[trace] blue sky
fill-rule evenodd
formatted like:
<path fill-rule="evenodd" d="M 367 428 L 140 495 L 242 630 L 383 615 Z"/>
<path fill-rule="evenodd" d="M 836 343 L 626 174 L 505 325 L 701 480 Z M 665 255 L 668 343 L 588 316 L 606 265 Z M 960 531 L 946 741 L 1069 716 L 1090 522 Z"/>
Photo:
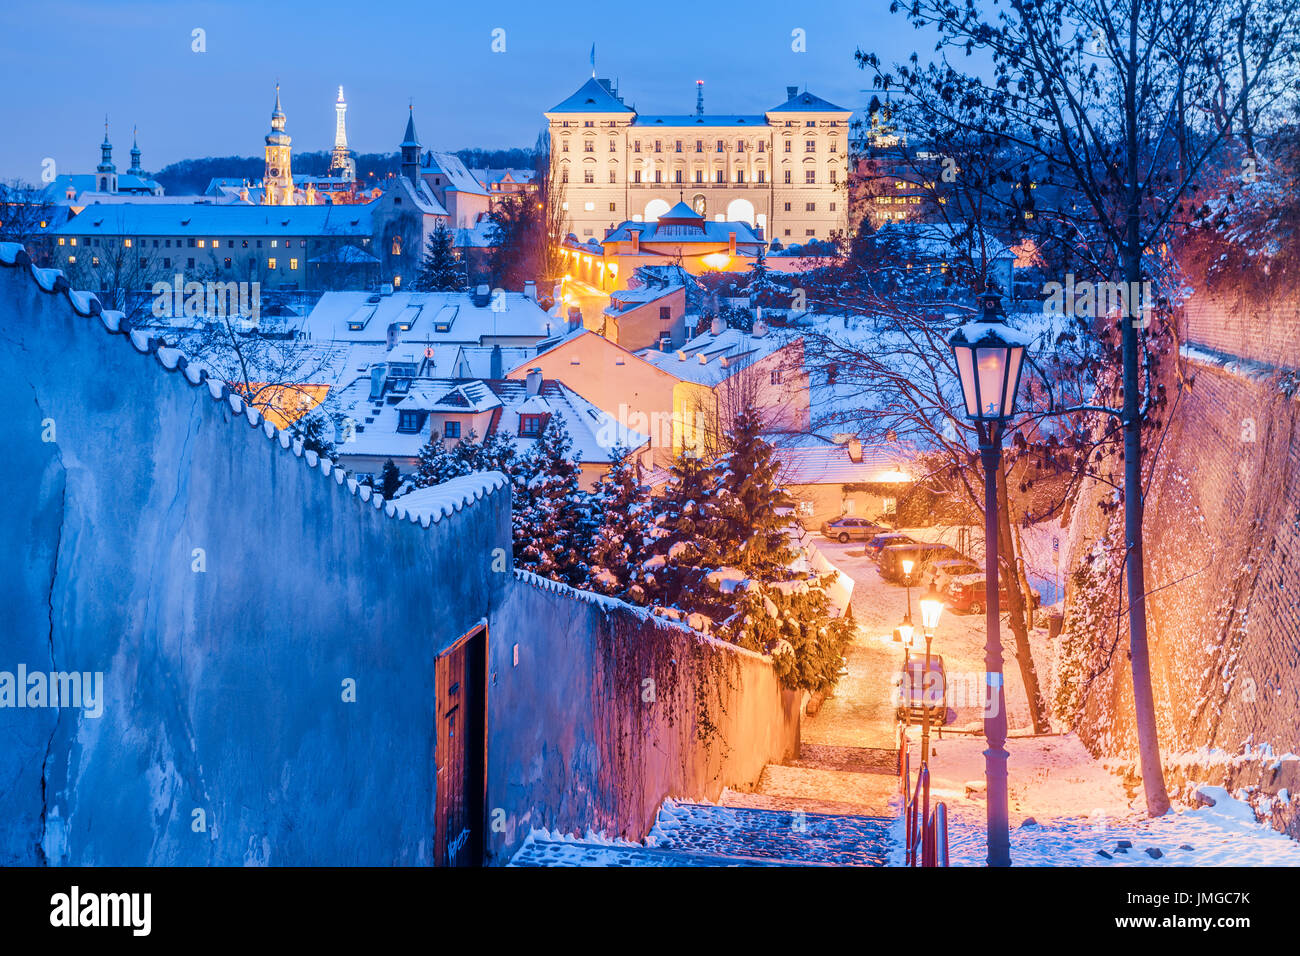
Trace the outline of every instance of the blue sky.
<path fill-rule="evenodd" d="M 902 60 L 916 47 L 933 48 L 899 16 L 888 14 L 888 0 L 814 0 L 804 6 L 770 1 L 546 4 L 535 2 L 370 4 L 324 0 L 295 4 L 275 0 L 200 2 L 175 0 L 7 0 L 0 8 L 0 54 L 6 91 L 0 111 L 0 179 L 38 180 L 45 157 L 55 158 L 59 172 L 90 172 L 97 162 L 104 116 L 108 113 L 118 169 L 128 166 L 131 127 L 138 124 L 145 169 L 154 170 L 183 157 L 260 154 L 278 78 L 295 150 L 328 149 L 332 144 L 336 87 L 346 87 L 350 146 L 362 153 L 397 149 L 408 101 L 414 100 L 418 130 L 426 148 L 531 146 L 543 122 L 542 112 L 580 86 L 590 72 L 589 52 L 595 42 L 599 75 L 617 77 L 626 100 L 644 112 L 692 112 L 695 80 L 703 78 L 708 112 L 760 112 L 783 101 L 785 86 L 799 84 L 846 108 L 864 105 L 869 78 L 852 60 L 859 46 Z M 192 52 L 192 30 L 206 30 L 206 52 Z M 806 53 L 792 51 L 793 30 L 805 31 Z M 491 52 L 496 28 L 505 30 L 505 53 Z"/>

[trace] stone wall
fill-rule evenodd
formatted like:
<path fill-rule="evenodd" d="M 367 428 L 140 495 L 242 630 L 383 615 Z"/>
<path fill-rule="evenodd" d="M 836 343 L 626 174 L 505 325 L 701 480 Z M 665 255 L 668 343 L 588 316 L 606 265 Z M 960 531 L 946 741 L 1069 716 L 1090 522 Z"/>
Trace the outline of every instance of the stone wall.
<path fill-rule="evenodd" d="M 664 797 L 716 800 L 723 788 L 755 785 L 767 762 L 779 762 L 798 753 L 800 694 L 781 688 L 767 659 L 650 616 L 638 609 L 520 572 L 491 616 L 488 815 L 498 822 L 487 835 L 491 861 L 505 861 L 533 828 L 581 834 L 590 830 L 630 839 L 644 838 Z"/>
<path fill-rule="evenodd" d="M 1151 655 L 1162 750 L 1177 767 L 1170 784 L 1193 785 L 1197 780 L 1257 787 L 1264 797 L 1296 782 L 1294 760 L 1262 773 L 1240 761 L 1209 765 L 1189 755 L 1203 746 L 1238 755 L 1246 745 L 1271 747 L 1273 753 L 1300 752 L 1300 553 L 1300 413 L 1295 372 L 1300 352 L 1276 348 L 1300 327 L 1294 300 L 1244 320 L 1241 304 L 1200 302 L 1188 314 L 1188 334 L 1195 338 L 1182 349 L 1182 389 L 1175 374 L 1167 382 L 1177 401 L 1148 488 L 1145 534 Z M 1136 749 L 1130 675 L 1127 663 L 1127 616 L 1114 581 L 1108 595 L 1085 596 L 1072 587 L 1070 599 L 1077 614 L 1080 599 L 1094 602 L 1089 629 L 1097 636 L 1080 732 L 1098 753 L 1133 755 Z M 1078 568 L 1110 527 L 1110 547 L 1122 543 L 1120 518 L 1106 519 L 1094 505 L 1111 491 L 1095 485 L 1075 513 L 1073 567 Z M 1275 823 L 1300 834 L 1300 820 L 1279 817 Z M 1273 365 L 1284 358 L 1291 368 Z"/>
<path fill-rule="evenodd" d="M 100 313 L 93 297 L 68 292 L 58 273 L 30 274 L 13 246 L 0 251 L 0 353 L 0 408 L 6 424 L 6 467 L 0 470 L 0 604 L 0 670 L 103 672 L 102 715 L 94 718 L 83 709 L 0 707 L 0 864 L 422 864 L 430 861 L 434 786 L 434 656 L 440 648 L 485 618 L 507 575 L 491 572 L 488 542 L 509 546 L 509 497 L 502 476 L 470 478 L 417 520 L 383 509 L 331 467 L 251 422 L 233 399 L 139 337 L 116 334 L 117 317 Z M 355 703 L 344 700 L 348 680 L 355 682 Z"/>

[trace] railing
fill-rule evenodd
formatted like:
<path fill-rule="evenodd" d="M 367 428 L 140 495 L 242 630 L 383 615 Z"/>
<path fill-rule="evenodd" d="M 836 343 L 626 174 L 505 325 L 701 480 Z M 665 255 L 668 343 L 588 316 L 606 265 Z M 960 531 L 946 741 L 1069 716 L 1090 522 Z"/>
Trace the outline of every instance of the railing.
<path fill-rule="evenodd" d="M 949 855 L 946 805 L 940 801 L 930 808 L 930 776 L 928 766 L 923 762 L 914 787 L 911 781 L 910 742 L 903 736 L 899 750 L 899 772 L 906 832 L 906 851 L 907 867 L 917 866 L 918 854 L 921 867 L 949 866 Z"/>

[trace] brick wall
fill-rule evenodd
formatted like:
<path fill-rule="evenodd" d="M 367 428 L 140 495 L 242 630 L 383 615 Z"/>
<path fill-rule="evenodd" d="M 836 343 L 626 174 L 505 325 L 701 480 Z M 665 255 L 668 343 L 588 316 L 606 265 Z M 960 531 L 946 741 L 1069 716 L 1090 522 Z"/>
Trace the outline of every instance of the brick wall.
<path fill-rule="evenodd" d="M 1294 371 L 1235 365 L 1190 349 L 1183 360 L 1184 380 L 1148 490 L 1145 533 L 1151 653 L 1162 754 L 1184 754 L 1206 745 L 1238 754 L 1246 742 L 1271 745 L 1275 753 L 1300 752 L 1300 401 L 1295 397 Z M 1095 752 L 1131 756 L 1136 752 L 1130 675 L 1127 660 L 1127 613 L 1119 599 L 1122 585 L 1115 580 L 1086 596 L 1074 587 L 1066 641 L 1089 640 L 1086 689 L 1078 730 Z M 1255 310 L 1205 301 L 1188 308 L 1188 334 L 1194 345 L 1273 365 L 1297 365 L 1300 349 L 1282 347 L 1300 333 L 1300 316 L 1293 302 Z M 1107 518 L 1093 505 L 1111 490 L 1097 484 L 1074 517 L 1072 567 L 1078 568 L 1109 527 L 1112 546 L 1122 544 L 1120 517 Z M 1236 785 L 1256 785 L 1265 796 L 1284 785 L 1277 779 L 1240 779 Z M 1275 824 L 1300 834 L 1300 819 Z M 1171 783 L 1196 781 L 1184 774 L 1171 777 Z M 1175 376 L 1169 377 L 1171 396 L 1179 387 Z"/>

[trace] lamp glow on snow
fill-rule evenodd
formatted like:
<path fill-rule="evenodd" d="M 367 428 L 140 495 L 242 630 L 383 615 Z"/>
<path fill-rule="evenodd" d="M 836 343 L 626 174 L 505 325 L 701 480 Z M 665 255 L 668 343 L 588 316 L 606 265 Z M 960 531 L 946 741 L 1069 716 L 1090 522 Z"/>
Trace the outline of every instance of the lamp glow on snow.
<path fill-rule="evenodd" d="M 957 365 L 968 419 L 984 422 L 1002 422 L 1013 416 L 1028 336 L 1003 322 L 999 296 L 991 291 L 980 296 L 981 317 L 958 327 L 947 339 Z"/>
<path fill-rule="evenodd" d="M 919 601 L 921 609 L 923 625 L 927 632 L 933 632 L 937 627 L 940 618 L 945 607 L 945 603 L 941 594 L 935 590 L 932 582 L 926 593 L 921 596 Z"/>

